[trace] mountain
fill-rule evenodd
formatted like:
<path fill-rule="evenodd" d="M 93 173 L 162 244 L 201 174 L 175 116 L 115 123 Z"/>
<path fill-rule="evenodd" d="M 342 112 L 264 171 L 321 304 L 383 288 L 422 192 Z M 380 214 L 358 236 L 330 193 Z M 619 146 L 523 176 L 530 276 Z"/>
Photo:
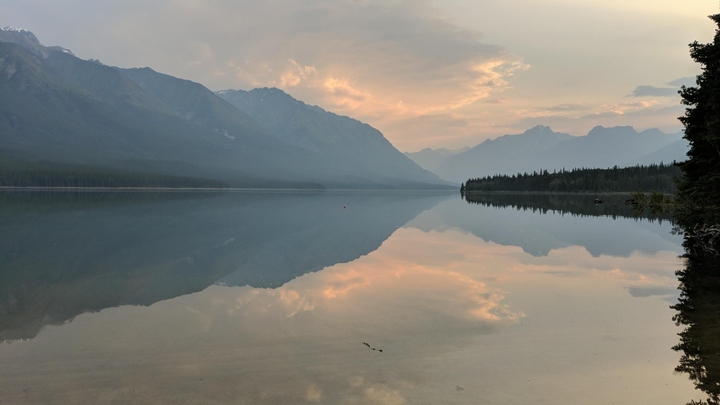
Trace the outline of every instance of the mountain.
<path fill-rule="evenodd" d="M 207 177 L 222 180 L 237 186 L 269 186 L 299 185 L 301 180 L 291 169 L 283 169 L 267 163 L 270 158 L 281 161 L 299 156 L 310 166 L 315 159 L 296 147 L 294 155 L 267 148 L 248 149 L 238 140 L 230 139 L 223 134 L 203 128 L 180 115 L 115 69 L 97 63 L 81 60 L 68 53 L 45 49 L 45 58 L 15 43 L 0 42 L 0 146 L 0 156 L 7 160 L 36 161 L 81 164 L 93 167 L 114 168 L 171 175 Z M 248 127 L 245 138 L 267 138 Z"/>
<path fill-rule="evenodd" d="M 624 167 L 638 164 L 658 163 L 666 156 L 681 157 L 681 143 L 663 152 L 658 151 L 682 139 L 682 133 L 666 134 L 656 129 L 638 132 L 631 127 L 595 127 L 585 136 L 575 137 L 567 134 L 554 132 L 549 127 L 538 126 L 518 135 L 506 135 L 493 140 L 488 140 L 463 153 L 447 157 L 435 171 L 440 177 L 461 183 L 469 178 L 498 174 L 512 174 L 545 170 L 556 170 L 578 168 L 605 168 L 615 166 Z"/>
<path fill-rule="evenodd" d="M 449 156 L 455 155 L 466 151 L 470 149 L 470 146 L 455 150 L 443 148 L 434 149 L 428 148 L 423 149 L 417 152 L 404 152 L 404 154 L 420 166 L 428 171 L 435 172 L 442 162 L 444 160 Z"/>
<path fill-rule="evenodd" d="M 585 136 L 577 137 L 567 142 L 559 143 L 556 147 L 538 154 L 538 160 L 544 165 L 543 169 L 549 170 L 580 167 L 603 168 L 633 164 L 640 158 L 682 138 L 682 133 L 666 134 L 657 129 L 649 129 L 638 133 L 634 128 L 627 126 L 607 128 L 598 125 Z"/>
<path fill-rule="evenodd" d="M 249 91 L 235 90 L 225 90 L 216 93 L 221 97 L 248 115 L 266 131 L 277 139 L 297 147 L 319 154 L 322 160 L 331 164 L 333 172 L 345 181 L 358 178 L 367 179 L 371 182 L 368 186 L 384 188 L 393 184 L 399 184 L 409 188 L 421 187 L 425 184 L 432 184 L 438 186 L 449 185 L 434 174 L 422 168 L 400 152 L 375 128 L 351 118 L 334 114 L 316 106 L 308 105 L 275 88 L 262 88 Z"/>
<path fill-rule="evenodd" d="M 320 151 L 297 145 L 272 134 L 250 117 L 200 84 L 159 73 L 149 69 L 120 69 L 77 58 L 71 52 L 59 47 L 44 47 L 30 31 L 3 29 L 0 33 L 0 157 L 6 162 L 43 162 L 43 167 L 53 163 L 83 165 L 89 168 L 118 169 L 135 172 L 211 179 L 238 187 L 355 188 L 437 188 L 447 184 L 433 175 L 424 171 L 394 149 L 379 132 L 367 126 L 366 131 L 374 133 L 375 139 L 358 137 L 353 144 L 346 142 L 342 132 L 329 133 L 330 141 L 335 137 L 338 148 Z M 370 170 L 368 161 L 377 163 L 375 170 Z M 378 144 L 386 144 L 384 149 L 378 150 Z"/>
<path fill-rule="evenodd" d="M 690 148 L 689 142 L 684 139 L 680 139 L 638 159 L 635 163 L 646 165 L 653 163 L 663 162 L 667 164 L 673 162 L 681 162 L 687 160 L 687 153 Z"/>
<path fill-rule="evenodd" d="M 45 58 L 53 51 L 57 51 L 72 54 L 70 50 L 56 46 L 44 47 L 33 33 L 25 29 L 10 27 L 6 27 L 0 30 L 0 41 L 5 42 L 13 42 L 22 46 L 38 56 Z"/>
<path fill-rule="evenodd" d="M 260 127 L 251 118 L 220 98 L 201 84 L 160 73 L 146 67 L 146 68 L 116 69 L 147 92 L 161 101 L 176 113 L 201 126 L 220 133 L 231 139 L 240 136 L 248 136 L 247 131 L 254 135 L 253 140 L 262 140 L 267 137 Z"/>
<path fill-rule="evenodd" d="M 556 133 L 546 126 L 537 126 L 517 135 L 505 135 L 496 139 L 488 140 L 464 152 L 446 158 L 438 167 L 437 173 L 442 178 L 458 182 L 463 182 L 472 177 L 502 173 L 516 173 L 520 171 L 541 169 L 532 163 L 537 153 L 553 148 L 561 142 L 573 139 L 571 135 L 563 133 Z"/>

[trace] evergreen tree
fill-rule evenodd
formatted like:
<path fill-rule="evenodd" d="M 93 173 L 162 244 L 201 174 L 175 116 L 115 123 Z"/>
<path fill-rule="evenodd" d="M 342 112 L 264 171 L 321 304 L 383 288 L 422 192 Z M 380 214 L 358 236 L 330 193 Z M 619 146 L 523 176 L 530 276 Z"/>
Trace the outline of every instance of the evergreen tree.
<path fill-rule="evenodd" d="M 688 106 L 684 116 L 679 118 L 685 127 L 685 138 L 690 142 L 690 149 L 688 153 L 688 161 L 680 165 L 684 175 L 678 186 L 678 196 L 687 203 L 706 205 L 716 205 L 720 200 L 720 31 L 717 28 L 713 43 L 701 44 L 696 41 L 690 45 L 690 53 L 692 58 L 702 66 L 702 72 L 697 78 L 697 87 L 683 87 L 680 93 L 682 97 L 682 103 Z M 720 14 L 709 16 L 720 27 Z"/>

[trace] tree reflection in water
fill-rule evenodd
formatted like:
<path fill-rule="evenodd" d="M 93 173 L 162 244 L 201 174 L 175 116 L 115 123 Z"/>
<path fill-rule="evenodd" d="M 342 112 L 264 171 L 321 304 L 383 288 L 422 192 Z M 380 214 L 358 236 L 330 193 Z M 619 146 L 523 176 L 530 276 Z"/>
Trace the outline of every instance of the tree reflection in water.
<path fill-rule="evenodd" d="M 510 207 L 520 210 L 527 210 L 544 213 L 553 212 L 575 216 L 585 217 L 590 216 L 594 217 L 601 216 L 616 218 L 643 218 L 653 222 L 673 221 L 672 213 L 668 211 L 653 211 L 640 209 L 636 206 L 628 204 L 624 201 L 632 198 L 632 194 L 570 194 L 548 193 L 468 193 L 461 196 L 470 204 L 500 207 Z M 596 203 L 595 199 L 600 199 L 603 203 Z"/>
<path fill-rule="evenodd" d="M 720 405 L 720 228 L 702 225 L 709 223 L 718 223 L 719 214 L 709 215 L 715 219 L 708 222 L 708 213 L 704 211 L 702 221 L 687 219 L 698 216 L 690 214 L 678 221 L 685 233 L 685 248 L 686 268 L 677 272 L 680 283 L 681 296 L 678 303 L 672 307 L 678 312 L 673 318 L 678 326 L 682 325 L 686 328 L 679 334 L 681 342 L 672 348 L 682 353 L 679 364 L 676 368 L 676 372 L 687 373 L 694 382 L 696 388 L 703 391 L 708 398 L 699 402 L 692 400 L 687 404 L 703 404 Z"/>

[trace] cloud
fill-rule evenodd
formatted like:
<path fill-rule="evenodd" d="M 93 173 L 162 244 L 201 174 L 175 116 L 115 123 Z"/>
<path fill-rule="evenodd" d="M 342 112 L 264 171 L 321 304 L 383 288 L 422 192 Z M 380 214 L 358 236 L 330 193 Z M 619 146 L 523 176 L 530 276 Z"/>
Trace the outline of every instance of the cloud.
<path fill-rule="evenodd" d="M 262 1 L 240 0 L 133 0 L 100 2 L 89 0 L 9 0 L 0 5 L 0 17 L 6 24 L 30 28 L 45 44 L 67 46 L 82 58 L 98 58 L 106 64 L 127 67 L 149 66 L 162 72 L 199 82 L 215 90 L 231 88 L 279 87 L 305 102 L 369 123 L 383 132 L 399 149 L 414 150 L 430 146 L 458 148 L 506 133 L 523 132 L 522 120 L 545 117 L 571 117 L 576 123 L 579 115 L 601 112 L 600 107 L 626 95 L 639 78 L 659 86 L 638 86 L 630 97 L 656 97 L 661 103 L 678 100 L 670 89 L 694 82 L 691 76 L 662 85 L 664 78 L 691 74 L 685 63 L 669 62 L 648 73 L 648 66 L 678 55 L 662 38 L 678 35 L 646 17 L 648 43 L 640 41 L 618 54 L 618 43 L 629 45 L 616 25 L 597 23 L 598 10 L 588 5 L 574 7 L 566 17 L 551 13 L 542 18 L 537 17 L 549 9 L 543 2 L 529 1 L 524 7 L 535 11 L 521 15 L 505 3 L 470 2 L 462 13 L 447 2 L 424 0 L 282 0 Z M 577 38 L 578 27 L 591 23 L 608 35 Z M 627 122 L 627 111 L 623 120 L 633 126 L 666 126 L 676 117 L 667 116 L 655 125 L 643 121 Z M 443 128 L 439 120 L 426 117 L 457 116 L 461 124 Z M 626 18 L 621 28 L 636 34 L 638 21 Z M 588 55 L 577 52 L 580 42 L 586 50 L 587 41 L 599 41 Z M 602 21 L 617 21 L 617 13 L 605 10 Z M 570 25 L 541 23 L 548 18 L 575 22 Z M 481 35 L 484 31 L 504 40 L 495 44 Z M 537 67 L 523 74 L 528 67 L 524 55 Z M 597 123 L 609 127 L 617 117 L 610 114 L 610 121 Z M 698 25 L 694 18 L 682 24 Z M 566 60 L 576 60 L 580 69 Z M 654 13 L 658 7 L 646 5 Z M 685 56 L 685 45 L 678 45 Z M 585 123 L 582 131 L 593 127 Z"/>
<path fill-rule="evenodd" d="M 28 361 L 16 361 L 16 372 L 45 382 L 57 379 L 57 367 L 37 367 L 44 361 L 63 365 L 64 384 L 51 384 L 39 399 L 65 394 L 70 383 L 81 399 L 94 404 L 139 397 L 149 402 L 288 404 L 318 403 L 335 404 L 401 404 L 463 402 L 455 390 L 459 383 L 467 389 L 464 394 L 500 392 L 500 397 L 517 386 L 517 376 L 542 382 L 549 373 L 554 375 L 567 369 L 567 361 L 547 362 L 548 353 L 575 356 L 599 369 L 614 371 L 629 364 L 624 350 L 613 360 L 587 352 L 587 343 L 603 334 L 613 335 L 636 324 L 639 312 L 628 312 L 622 289 L 629 273 L 612 272 L 616 267 L 646 278 L 641 287 L 678 285 L 673 273 L 679 263 L 676 252 L 662 252 L 650 256 L 637 253 L 625 258 L 606 256 L 594 257 L 580 245 L 554 250 L 546 257 L 532 257 L 517 246 L 501 246 L 458 231 L 426 232 L 403 227 L 377 250 L 352 262 L 332 266 L 296 278 L 279 289 L 290 292 L 285 296 L 270 289 L 212 286 L 202 291 L 155 303 L 149 307 L 127 305 L 81 316 L 71 323 L 45 328 L 37 338 L 21 344 Z M 330 299 L 319 294 L 316 308 L 288 316 L 288 304 L 298 297 L 323 291 L 329 286 L 351 285 L 361 278 L 369 282 Z M 575 324 L 572 333 L 556 333 L 569 315 Z M 518 323 L 517 311 L 526 308 L 533 312 L 524 325 Z M 528 347 L 528 336 L 537 347 L 550 347 L 551 351 L 516 349 Z M 509 312 L 502 290 L 507 290 L 513 302 L 513 312 Z M 612 329 L 596 321 L 611 313 Z M 362 345 L 363 340 L 385 351 L 376 353 Z M 667 325 L 668 336 L 672 336 L 672 325 L 661 317 L 657 325 Z M 103 378 L 86 378 L 96 368 L 101 369 Z M 657 335 L 658 326 L 649 323 L 647 336 Z M 643 365 L 648 359 L 641 354 L 630 360 Z M 123 383 L 118 389 L 108 390 L 108 381 Z M 568 308 L 568 302 L 588 303 L 577 308 Z M 16 357 L 11 347 L 5 349 L 5 357 Z M 528 355 L 535 353 L 534 366 L 529 368 Z M 576 277 L 546 277 L 559 272 Z M 592 379 L 601 381 L 606 374 L 600 373 Z M 107 359 L 89 363 L 78 359 Z"/>
<path fill-rule="evenodd" d="M 563 103 L 565 104 L 561 104 L 545 109 L 548 111 L 562 112 L 571 111 L 579 111 L 584 110 L 588 108 L 586 105 L 578 103 Z"/>
<path fill-rule="evenodd" d="M 622 103 L 615 105 L 601 106 L 594 108 L 592 112 L 577 116 L 556 115 L 550 116 L 536 116 L 519 119 L 513 126 L 516 132 L 537 125 L 549 125 L 556 131 L 570 133 L 576 135 L 586 135 L 589 130 L 598 125 L 607 126 L 633 126 L 637 129 L 658 128 L 667 133 L 672 133 L 680 131 L 682 126 L 676 118 L 684 114 L 685 107 L 681 105 L 660 106 L 652 104 Z"/>
<path fill-rule="evenodd" d="M 678 96 L 678 88 L 662 87 L 657 87 L 653 86 L 641 85 L 636 88 L 628 97 L 674 97 Z"/>
<path fill-rule="evenodd" d="M 677 97 L 679 89 L 683 86 L 694 86 L 696 83 L 696 77 L 694 76 L 680 78 L 669 82 L 666 84 L 672 87 L 660 87 L 645 85 L 637 86 L 633 92 L 626 97 Z"/>
<path fill-rule="evenodd" d="M 429 142 L 436 141 L 447 146 L 448 142 L 456 138 L 461 140 L 466 136 L 467 128 L 471 123 L 471 119 L 463 115 L 452 113 L 440 113 L 438 114 L 430 114 L 397 119 L 387 123 L 384 127 L 384 129 L 407 139 L 405 144 L 412 148 L 416 149 L 424 147 Z"/>
<path fill-rule="evenodd" d="M 300 2 L 292 0 L 257 1 L 211 0 L 105 2 L 101 5 L 89 0 L 29 0 L 6 11 L 32 15 L 35 20 L 49 23 L 41 27 L 26 27 L 37 31 L 41 41 L 54 43 L 55 31 L 62 31 L 71 48 L 80 56 L 98 58 L 107 64 L 121 66 L 150 66 L 159 71 L 200 82 L 215 90 L 230 88 L 278 87 L 311 104 L 370 123 L 382 129 L 396 120 L 445 113 L 499 93 L 509 86 L 508 80 L 517 72 L 529 68 L 521 59 L 500 46 L 486 43 L 478 31 L 465 29 L 452 22 L 425 0 L 309 0 Z"/>
<path fill-rule="evenodd" d="M 658 102 L 653 100 L 648 101 L 636 101 L 602 105 L 598 107 L 599 114 L 615 114 L 624 115 L 624 114 L 651 110 L 657 106 Z M 589 117 L 598 115 L 598 112 L 587 116 Z"/>
<path fill-rule="evenodd" d="M 662 286 L 640 287 L 634 286 L 628 288 L 628 292 L 634 297 L 640 297 L 663 296 L 676 295 L 678 291 L 677 288 L 674 288 Z"/>
<path fill-rule="evenodd" d="M 678 79 L 672 81 L 667 83 L 668 85 L 679 88 L 683 86 L 695 86 L 696 84 L 696 76 L 691 76 L 689 77 L 685 77 Z"/>

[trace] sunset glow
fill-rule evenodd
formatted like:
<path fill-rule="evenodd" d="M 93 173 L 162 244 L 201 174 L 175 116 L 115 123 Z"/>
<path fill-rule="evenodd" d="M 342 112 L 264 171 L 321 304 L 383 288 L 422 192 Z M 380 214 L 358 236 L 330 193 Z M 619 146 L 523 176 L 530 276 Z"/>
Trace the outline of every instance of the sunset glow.
<path fill-rule="evenodd" d="M 26 27 L 50 45 L 61 44 L 83 58 L 96 58 L 109 65 L 148 66 L 169 74 L 197 81 L 215 90 L 279 87 L 300 100 L 375 125 L 399 150 L 418 150 L 424 147 L 462 147 L 507 133 L 518 133 L 538 123 L 581 136 L 594 126 L 632 125 L 639 129 L 654 127 L 673 132 L 681 128 L 676 118 L 683 113 L 676 92 L 680 82 L 689 84 L 699 71 L 688 56 L 687 44 L 695 40 L 706 41 L 713 35 L 712 23 L 704 16 L 718 11 L 716 2 L 708 0 L 687 2 L 518 0 L 510 3 L 498 1 L 341 1 L 315 0 L 307 2 L 280 1 L 272 2 L 199 1 L 115 2 L 101 5 L 85 0 L 64 1 L 32 0 L 6 2 L 0 6 L 0 24 Z M 661 90 L 654 93 L 633 91 L 640 86 Z"/>

